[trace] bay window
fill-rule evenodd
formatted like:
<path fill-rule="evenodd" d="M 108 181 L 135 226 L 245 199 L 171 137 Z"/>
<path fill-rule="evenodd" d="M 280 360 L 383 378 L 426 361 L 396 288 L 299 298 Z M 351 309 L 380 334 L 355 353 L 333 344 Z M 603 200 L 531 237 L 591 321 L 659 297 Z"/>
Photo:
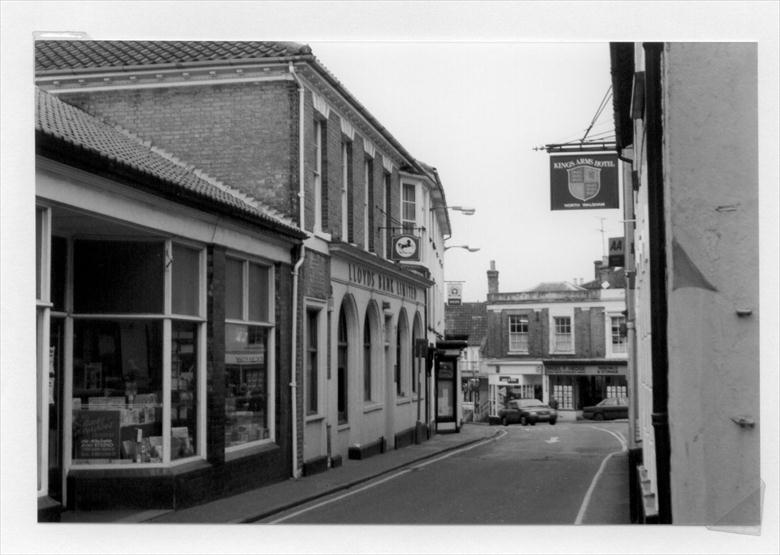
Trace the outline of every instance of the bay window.
<path fill-rule="evenodd" d="M 225 378 L 226 382 L 225 415 L 225 446 L 229 449 L 268 440 L 273 436 L 274 376 L 270 370 L 274 367 L 271 359 L 274 326 L 271 317 L 273 311 L 270 290 L 271 268 L 248 260 L 228 257 L 226 262 L 225 333 Z"/>

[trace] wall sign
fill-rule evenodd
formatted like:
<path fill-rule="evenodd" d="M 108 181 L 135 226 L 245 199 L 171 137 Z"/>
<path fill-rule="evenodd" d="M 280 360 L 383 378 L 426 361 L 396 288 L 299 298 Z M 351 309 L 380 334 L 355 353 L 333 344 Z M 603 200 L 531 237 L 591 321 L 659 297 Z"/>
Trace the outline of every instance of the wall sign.
<path fill-rule="evenodd" d="M 453 306 L 461 305 L 462 299 L 462 294 L 463 282 L 446 282 L 446 285 L 448 293 L 448 305 Z"/>
<path fill-rule="evenodd" d="M 618 162 L 617 154 L 597 154 L 581 153 L 573 155 L 554 155 L 550 157 L 551 210 L 613 209 L 619 207 Z"/>
<path fill-rule="evenodd" d="M 610 267 L 624 267 L 624 237 L 611 237 L 609 240 L 608 263 Z"/>

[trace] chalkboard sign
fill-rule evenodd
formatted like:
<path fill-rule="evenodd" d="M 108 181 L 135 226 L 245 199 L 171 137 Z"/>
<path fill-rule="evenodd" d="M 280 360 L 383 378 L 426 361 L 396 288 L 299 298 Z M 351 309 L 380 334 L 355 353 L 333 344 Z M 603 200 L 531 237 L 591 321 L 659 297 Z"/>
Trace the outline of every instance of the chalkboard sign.
<path fill-rule="evenodd" d="M 120 412 L 115 410 L 81 410 L 74 412 L 73 428 L 74 446 L 74 459 L 118 459 L 120 455 Z"/>

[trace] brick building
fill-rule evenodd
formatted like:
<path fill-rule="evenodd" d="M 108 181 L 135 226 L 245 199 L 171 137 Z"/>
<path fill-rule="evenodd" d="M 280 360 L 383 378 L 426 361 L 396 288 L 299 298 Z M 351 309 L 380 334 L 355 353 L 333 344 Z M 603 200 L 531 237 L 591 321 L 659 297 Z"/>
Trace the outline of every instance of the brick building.
<path fill-rule="evenodd" d="M 255 388 L 253 366 L 270 363 L 264 352 L 242 353 L 238 334 L 213 337 L 215 343 L 224 344 L 224 358 L 215 351 L 215 377 L 212 386 L 218 398 L 207 412 L 209 451 L 193 455 L 210 463 L 234 460 L 261 481 L 323 470 L 347 456 L 362 457 L 427 438 L 433 428 L 432 380 L 414 343 L 432 344 L 443 335 L 443 239 L 450 231 L 443 186 L 435 169 L 415 159 L 314 56 L 307 45 L 276 42 L 36 41 L 36 85 L 60 101 L 98 119 L 177 163 L 188 173 L 230 189 L 241 201 L 264 207 L 306 233 L 301 245 L 290 243 L 278 274 L 285 288 L 273 297 L 288 334 L 274 346 L 276 398 L 266 409 L 279 417 L 273 432 L 263 427 L 256 436 L 254 411 L 239 399 Z M 258 315 L 257 300 L 247 283 L 267 284 L 267 278 L 255 274 L 254 265 L 270 263 L 262 253 L 246 258 L 252 246 L 224 250 L 213 259 L 225 266 L 214 270 L 215 280 L 225 271 L 227 292 L 239 287 L 244 293 L 223 308 L 227 325 L 270 325 Z M 243 464 L 250 457 L 278 448 L 283 452 L 277 460 L 259 465 Z M 233 226 L 226 226 L 225 238 L 233 237 Z M 82 466 L 64 473 L 91 472 Z"/>
<path fill-rule="evenodd" d="M 488 272 L 488 291 L 487 306 L 488 330 L 483 362 L 488 379 L 490 408 L 490 416 L 497 417 L 498 411 L 509 398 L 537 398 L 544 401 L 557 400 L 562 418 L 575 419 L 582 407 L 593 404 L 607 397 L 625 396 L 627 392 L 626 345 L 623 329 L 625 321 L 624 280 L 621 272 L 602 267 L 602 261 L 595 261 L 595 280 L 579 285 L 566 282 L 543 283 L 528 291 L 516 292 L 499 292 L 498 272 L 493 261 Z"/>

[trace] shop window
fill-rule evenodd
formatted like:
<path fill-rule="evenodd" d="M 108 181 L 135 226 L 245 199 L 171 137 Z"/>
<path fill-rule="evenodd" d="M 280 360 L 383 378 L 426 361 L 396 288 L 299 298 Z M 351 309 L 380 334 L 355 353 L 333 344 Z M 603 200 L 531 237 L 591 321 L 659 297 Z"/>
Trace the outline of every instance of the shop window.
<path fill-rule="evenodd" d="M 338 421 L 340 424 L 348 422 L 348 364 L 348 339 L 346 317 L 343 306 L 340 310 L 338 323 L 337 366 L 337 407 Z"/>
<path fill-rule="evenodd" d="M 171 423 L 170 434 L 171 460 L 192 456 L 197 452 L 197 423 L 198 409 L 197 405 L 198 377 L 197 367 L 198 353 L 198 343 L 197 338 L 199 324 L 195 322 L 181 321 L 174 321 L 172 325 L 171 344 Z"/>
<path fill-rule="evenodd" d="M 159 462 L 163 461 L 162 444 L 162 378 L 163 372 L 162 349 L 162 321 L 139 319 L 77 319 L 74 324 L 73 379 L 73 463 L 106 463 Z"/>
<path fill-rule="evenodd" d="M 172 310 L 174 314 L 195 316 L 200 313 L 199 300 L 200 287 L 199 282 L 199 273 L 200 255 L 199 251 L 174 243 L 173 248 L 172 275 Z"/>
<path fill-rule="evenodd" d="M 74 312 L 88 314 L 132 313 L 139 314 L 161 314 L 163 310 L 164 288 L 164 243 L 160 241 L 119 241 L 75 240 L 74 245 Z"/>
<path fill-rule="evenodd" d="M 554 341 L 553 346 L 554 352 L 569 352 L 573 351 L 573 344 L 571 322 L 571 318 L 567 316 L 563 316 L 561 317 L 554 317 Z"/>
<path fill-rule="evenodd" d="M 225 435 L 227 448 L 269 438 L 268 402 L 267 329 L 262 327 L 236 324 L 226 324 L 226 424 Z"/>
<path fill-rule="evenodd" d="M 226 448 L 236 447 L 271 438 L 272 422 L 270 411 L 273 402 L 271 366 L 269 359 L 273 326 L 270 320 L 270 268 L 244 260 L 228 258 L 226 266 L 226 285 L 225 372 L 226 388 L 225 409 L 226 419 L 225 428 Z"/>
<path fill-rule="evenodd" d="M 396 395 L 399 397 L 403 395 L 402 385 L 401 362 L 401 342 L 400 325 L 396 330 L 396 351 L 395 356 L 394 377 L 396 389 Z"/>
<path fill-rule="evenodd" d="M 509 315 L 509 351 L 527 353 L 528 351 L 528 315 Z"/>
<path fill-rule="evenodd" d="M 204 284 L 203 251 L 168 241 L 118 241 L 74 240 L 73 245 L 74 282 L 73 287 L 73 332 L 72 397 L 68 400 L 72 411 L 72 458 L 75 465 L 165 463 L 202 454 L 199 439 L 203 424 L 199 419 L 199 384 L 203 370 L 199 357 L 203 345 L 204 308 L 200 301 Z M 55 262 L 52 269 L 54 275 L 59 264 Z M 165 315 L 177 313 L 177 320 Z M 60 273 L 65 275 L 64 262 Z M 59 280 L 52 278 L 54 287 Z"/>

